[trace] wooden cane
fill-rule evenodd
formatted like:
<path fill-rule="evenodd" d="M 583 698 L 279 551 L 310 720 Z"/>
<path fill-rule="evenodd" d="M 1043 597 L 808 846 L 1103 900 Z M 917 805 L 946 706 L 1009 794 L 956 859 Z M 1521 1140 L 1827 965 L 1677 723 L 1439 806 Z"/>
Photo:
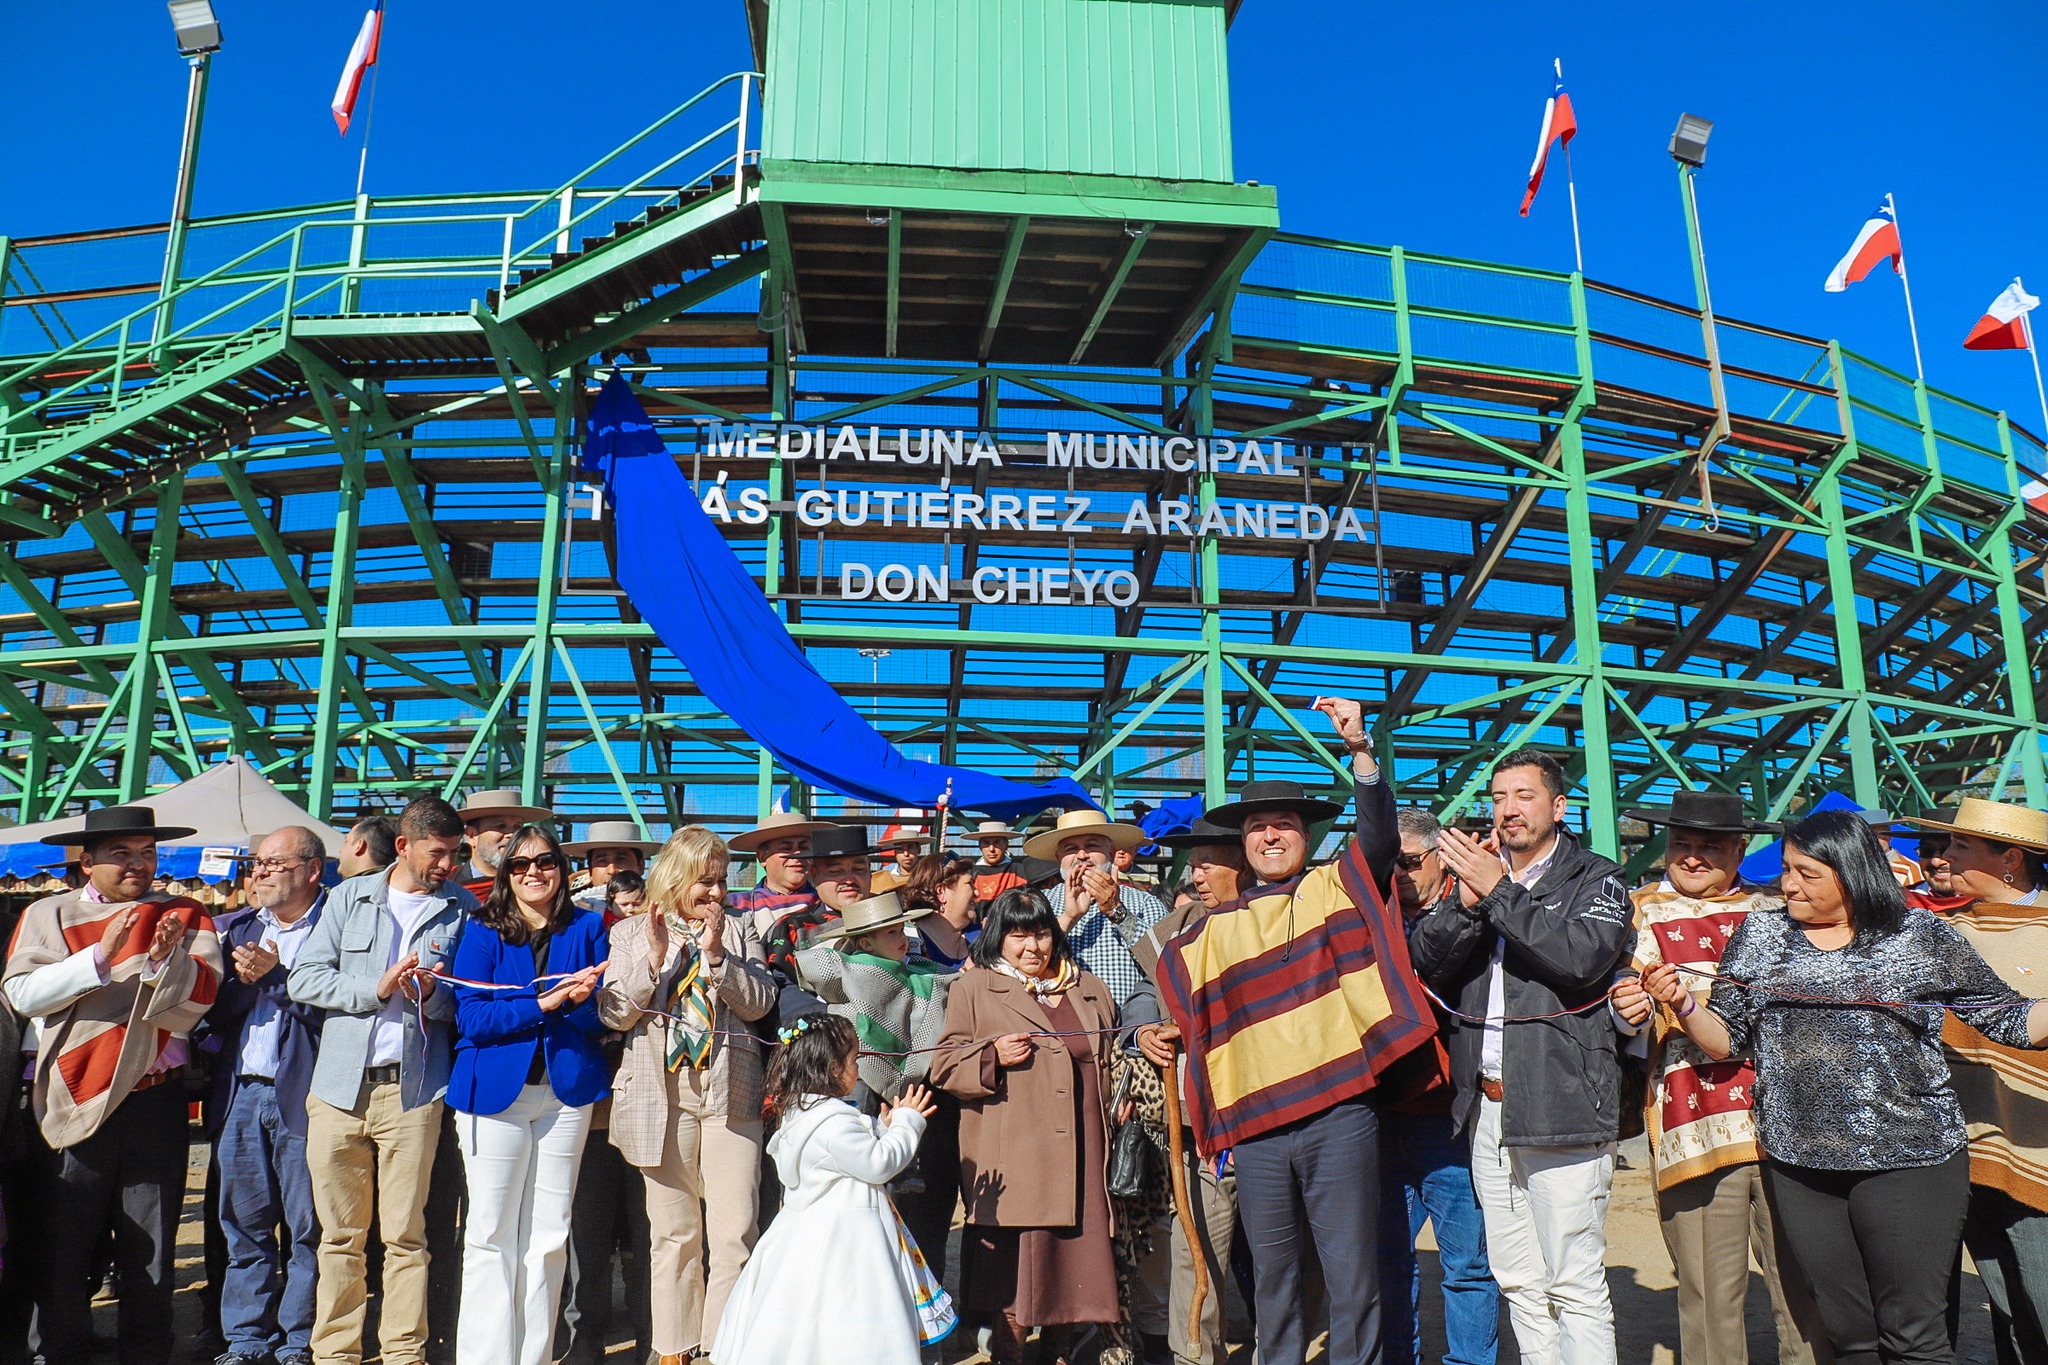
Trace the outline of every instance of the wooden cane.
<path fill-rule="evenodd" d="M 1200 1354 L 1202 1311 L 1210 1288 L 1204 1251 L 1193 1212 L 1186 1172 L 1177 1068 L 1171 1062 L 1161 1066 L 1171 1168 L 1171 1191 L 1177 1217 L 1190 1250 L 1195 1282 L 1189 1312 L 1188 1339 Z"/>

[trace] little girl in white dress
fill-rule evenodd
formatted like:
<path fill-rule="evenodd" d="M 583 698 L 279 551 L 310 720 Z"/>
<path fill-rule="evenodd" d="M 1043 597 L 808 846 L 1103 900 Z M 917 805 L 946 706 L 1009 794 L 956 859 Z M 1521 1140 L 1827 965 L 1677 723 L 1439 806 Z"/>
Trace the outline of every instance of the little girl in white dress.
<path fill-rule="evenodd" d="M 711 1355 L 716 1365 L 793 1365 L 797 1362 L 830 1362 L 834 1365 L 918 1365 L 921 1346 L 940 1341 L 956 1324 L 954 1309 L 889 1200 L 886 1185 L 911 1162 L 934 1104 L 923 1086 L 909 1086 L 880 1118 L 868 1118 L 846 1100 L 858 1081 L 858 1037 L 852 1023 L 835 1015 L 803 1015 L 779 1034 L 782 1044 L 769 1064 L 768 1093 L 780 1125 L 767 1145 L 784 1187 L 782 1209 L 758 1243 L 726 1302 Z"/>

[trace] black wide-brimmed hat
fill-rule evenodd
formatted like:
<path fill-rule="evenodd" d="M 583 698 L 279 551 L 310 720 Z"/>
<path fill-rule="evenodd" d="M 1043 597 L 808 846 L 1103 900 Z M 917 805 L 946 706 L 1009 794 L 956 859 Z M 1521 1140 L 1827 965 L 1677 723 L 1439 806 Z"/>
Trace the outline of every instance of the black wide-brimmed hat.
<path fill-rule="evenodd" d="M 873 858 L 875 851 L 871 845 L 866 827 L 850 825 L 832 825 L 811 833 L 807 856 L 813 860 L 843 857 Z"/>
<path fill-rule="evenodd" d="M 189 827 L 157 825 L 152 807 L 137 805 L 101 807 L 87 812 L 81 829 L 43 836 L 39 842 L 55 846 L 79 845 L 113 837 L 146 836 L 159 842 L 191 835 L 196 829 Z"/>
<path fill-rule="evenodd" d="M 1219 845 L 1238 846 L 1242 840 L 1240 828 L 1215 823 L 1208 814 L 1196 817 L 1190 829 L 1184 832 L 1156 836 L 1152 842 L 1162 847 L 1173 849 L 1190 849 L 1198 847 Z"/>
<path fill-rule="evenodd" d="M 1301 816 L 1305 823 L 1315 824 L 1334 819 L 1345 809 L 1342 803 L 1312 795 L 1302 783 L 1285 780 L 1248 781 L 1241 789 L 1237 800 L 1209 811 L 1206 819 L 1231 831 L 1240 831 L 1245 819 L 1254 814 L 1281 811 L 1291 811 Z"/>
<path fill-rule="evenodd" d="M 1670 805 L 1623 811 L 1623 818 L 1638 820 L 1650 824 L 1720 833 L 1775 834 L 1781 831 L 1780 823 L 1753 821 L 1745 815 L 1740 795 L 1723 792 L 1682 790 L 1675 793 Z"/>

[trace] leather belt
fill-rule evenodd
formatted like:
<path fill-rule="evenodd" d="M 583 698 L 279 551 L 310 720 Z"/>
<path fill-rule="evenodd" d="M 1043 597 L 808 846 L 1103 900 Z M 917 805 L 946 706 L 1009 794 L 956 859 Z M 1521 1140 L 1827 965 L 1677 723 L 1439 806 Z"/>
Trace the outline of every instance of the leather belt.
<path fill-rule="evenodd" d="M 1503 1083 L 1497 1079 L 1481 1077 L 1479 1083 L 1479 1089 L 1484 1098 L 1495 1103 L 1503 1103 L 1504 1091 Z"/>
<path fill-rule="evenodd" d="M 132 1088 L 131 1094 L 147 1090 L 167 1081 L 179 1078 L 184 1074 L 185 1068 L 182 1064 L 163 1071 L 147 1074 L 138 1080 Z"/>
<path fill-rule="evenodd" d="M 398 1083 L 401 1078 L 401 1064 L 394 1063 L 364 1068 L 363 1076 L 364 1081 L 369 1084 L 379 1084 Z"/>

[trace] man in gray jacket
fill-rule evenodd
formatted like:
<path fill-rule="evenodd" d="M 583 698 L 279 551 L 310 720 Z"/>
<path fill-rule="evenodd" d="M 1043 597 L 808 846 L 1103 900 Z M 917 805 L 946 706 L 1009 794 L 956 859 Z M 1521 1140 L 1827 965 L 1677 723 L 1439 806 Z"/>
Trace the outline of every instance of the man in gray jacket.
<path fill-rule="evenodd" d="M 1563 769 L 1548 753 L 1522 748 L 1500 758 L 1492 776 L 1495 848 L 1452 828 L 1443 829 L 1438 846 L 1458 888 L 1413 923 L 1408 941 L 1416 972 L 1456 1011 L 1446 1026 L 1454 1087 L 1453 1120 L 1472 1142 L 1472 1175 L 1484 1218 L 1487 1252 L 1526 1365 L 1615 1365 L 1613 1315 L 1604 1270 L 1604 1221 L 1615 1163 L 1620 1101 L 1615 1029 L 1604 1007 L 1605 992 L 1632 941 L 1633 911 L 1618 865 L 1584 847 L 1561 826 L 1567 806 Z"/>
<path fill-rule="evenodd" d="M 400 817 L 396 860 L 390 868 L 353 877 L 336 886 L 288 978 L 291 999 L 326 1011 L 307 1107 L 307 1155 L 321 1235 L 316 1313 L 311 1345 L 316 1365 L 360 1365 L 365 1312 L 365 1245 L 373 1208 L 378 1212 L 383 1249 L 380 1354 L 386 1365 L 423 1365 L 426 1340 L 427 1268 L 424 1211 L 452 1054 L 453 995 L 437 986 L 431 972 L 452 960 L 459 931 L 476 898 L 451 881 L 464 832 L 461 816 L 446 801 L 425 796 L 412 802 Z"/>

